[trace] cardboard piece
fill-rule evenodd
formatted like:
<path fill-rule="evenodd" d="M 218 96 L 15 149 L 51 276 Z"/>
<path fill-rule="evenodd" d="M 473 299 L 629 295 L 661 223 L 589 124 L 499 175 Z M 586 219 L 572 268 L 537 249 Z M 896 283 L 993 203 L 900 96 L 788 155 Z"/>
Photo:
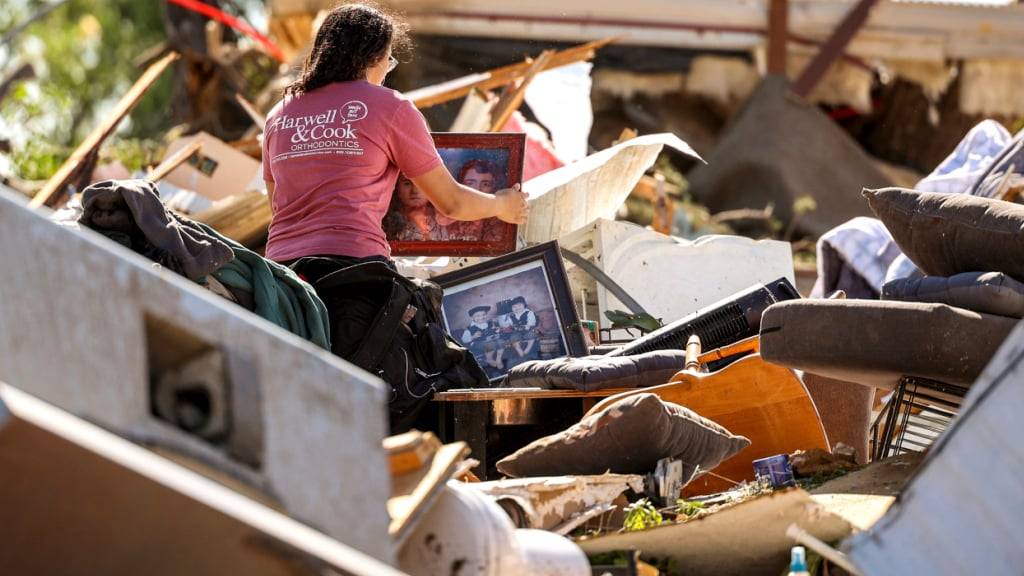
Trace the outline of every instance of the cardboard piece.
<path fill-rule="evenodd" d="M 245 192 L 251 188 L 250 184 L 259 173 L 260 162 L 239 151 L 221 140 L 203 131 L 194 135 L 177 140 L 169 145 L 165 158 L 169 158 L 177 152 L 195 142 L 201 143 L 202 148 L 184 164 L 167 174 L 166 181 L 180 188 L 192 190 L 209 199 L 214 201 Z"/>

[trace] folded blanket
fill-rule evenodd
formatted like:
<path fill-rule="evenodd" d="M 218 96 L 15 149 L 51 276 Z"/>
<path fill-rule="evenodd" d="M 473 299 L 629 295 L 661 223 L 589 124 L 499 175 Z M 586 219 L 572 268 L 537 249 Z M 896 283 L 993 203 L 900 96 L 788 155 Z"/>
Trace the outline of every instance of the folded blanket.
<path fill-rule="evenodd" d="M 685 352 L 681 350 L 658 350 L 638 355 L 613 357 L 599 356 L 590 356 L 578 358 L 567 357 L 553 360 L 529 361 L 512 368 L 503 382 L 503 387 L 526 387 L 552 389 L 574 389 L 585 392 L 611 388 L 635 388 L 666 384 L 685 364 Z"/>

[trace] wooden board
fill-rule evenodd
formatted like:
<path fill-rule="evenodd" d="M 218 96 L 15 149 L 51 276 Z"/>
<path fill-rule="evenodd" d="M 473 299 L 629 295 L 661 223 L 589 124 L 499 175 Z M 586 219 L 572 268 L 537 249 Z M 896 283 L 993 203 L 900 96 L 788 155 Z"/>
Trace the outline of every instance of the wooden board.
<path fill-rule="evenodd" d="M 178 150 L 170 155 L 146 175 L 146 179 L 156 183 L 163 179 L 168 174 L 190 158 L 192 155 L 200 150 L 202 146 L 202 142 L 198 141 L 194 141 L 185 147 Z"/>
<path fill-rule="evenodd" d="M 454 389 L 439 393 L 434 396 L 434 401 L 445 402 L 538 399 L 583 398 L 604 398 L 618 394 L 634 391 L 636 389 L 617 388 L 589 391 L 530 388 L 477 388 L 475 389 Z"/>
<path fill-rule="evenodd" d="M 29 208 L 36 208 L 48 202 L 56 194 L 61 191 L 76 174 L 89 157 L 96 152 L 105 140 L 112 134 L 123 119 L 135 106 L 153 83 L 157 80 L 166 68 L 178 58 L 178 53 L 171 52 L 150 66 L 119 101 L 110 116 L 90 132 L 71 155 L 29 203 Z"/>
<path fill-rule="evenodd" d="M 404 94 L 419 108 L 425 108 L 464 97 L 474 89 L 483 90 L 491 90 L 506 85 L 527 74 L 533 63 L 529 60 L 480 73 L 473 74 L 438 84 L 410 91 Z M 553 54 L 542 66 L 545 71 L 577 62 L 591 59 L 595 51 L 617 40 L 617 38 L 611 37 L 575 46 Z"/>
<path fill-rule="evenodd" d="M 406 537 L 411 534 L 417 523 L 446 484 L 454 475 L 460 463 L 470 452 L 465 442 L 456 442 L 441 447 L 435 454 L 429 465 L 408 473 L 392 477 L 392 494 L 387 503 L 388 514 L 391 519 L 388 531 L 395 548 L 399 548 Z"/>
<path fill-rule="evenodd" d="M 751 440 L 751 445 L 713 470 L 714 475 L 707 474 L 690 483 L 683 492 L 687 495 L 709 494 L 729 489 L 733 484 L 716 476 L 721 476 L 736 482 L 754 479 L 752 460 L 802 449 L 819 448 L 830 450 L 818 412 L 803 383 L 792 370 L 763 361 L 759 354 L 752 354 L 719 371 L 708 374 L 681 371 L 670 384 L 635 390 L 607 398 L 595 405 L 586 415 L 592 414 L 629 395 L 640 393 L 655 393 L 663 400 L 684 406 L 728 429 L 732 433 L 744 436 Z"/>
<path fill-rule="evenodd" d="M 211 208 L 194 216 L 195 220 L 208 224 L 222 234 L 250 248 L 263 241 L 266 237 L 272 216 L 270 203 L 266 195 L 256 190 L 233 196 L 216 203 Z"/>

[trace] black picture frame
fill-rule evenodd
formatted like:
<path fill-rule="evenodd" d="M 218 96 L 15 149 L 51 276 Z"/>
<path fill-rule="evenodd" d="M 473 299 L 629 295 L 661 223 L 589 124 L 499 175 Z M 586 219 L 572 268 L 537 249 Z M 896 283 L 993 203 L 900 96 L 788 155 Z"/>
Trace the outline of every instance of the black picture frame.
<path fill-rule="evenodd" d="M 442 311 L 445 331 L 472 351 L 487 373 L 492 383 L 501 380 L 510 368 L 526 360 L 585 356 L 588 350 L 557 241 L 552 241 L 432 278 L 445 290 Z M 530 293 L 521 304 L 527 309 L 516 319 L 512 319 L 513 301 L 524 294 L 518 292 Z M 471 315 L 472 309 L 488 308 L 485 328 Z M 536 328 L 529 327 L 529 315 L 525 312 L 533 312 Z M 539 279 L 538 268 L 543 271 L 543 283 Z M 469 343 L 463 338 L 474 336 Z M 532 339 L 536 348 L 528 346 Z M 497 361 L 503 368 L 490 363 Z"/>

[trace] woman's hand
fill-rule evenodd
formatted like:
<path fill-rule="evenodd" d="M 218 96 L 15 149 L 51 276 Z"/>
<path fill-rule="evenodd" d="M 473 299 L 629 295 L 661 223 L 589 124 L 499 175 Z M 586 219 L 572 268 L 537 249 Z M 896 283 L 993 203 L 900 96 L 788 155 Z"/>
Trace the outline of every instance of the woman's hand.
<path fill-rule="evenodd" d="M 527 195 L 523 192 L 518 184 L 510 188 L 501 190 L 492 195 L 481 192 L 456 182 L 446 168 L 442 165 L 422 175 L 411 179 L 417 188 L 424 193 L 439 212 L 451 219 L 463 221 L 475 221 L 487 218 L 496 217 L 506 222 L 520 224 L 525 222 L 528 210 L 526 199 Z"/>
<path fill-rule="evenodd" d="M 497 191 L 495 195 L 499 202 L 499 212 L 497 216 L 500 220 L 510 223 L 520 225 L 525 223 L 528 213 L 527 194 L 521 190 L 520 184 L 517 184 L 513 187 Z"/>

